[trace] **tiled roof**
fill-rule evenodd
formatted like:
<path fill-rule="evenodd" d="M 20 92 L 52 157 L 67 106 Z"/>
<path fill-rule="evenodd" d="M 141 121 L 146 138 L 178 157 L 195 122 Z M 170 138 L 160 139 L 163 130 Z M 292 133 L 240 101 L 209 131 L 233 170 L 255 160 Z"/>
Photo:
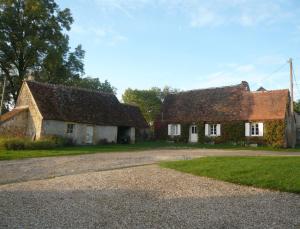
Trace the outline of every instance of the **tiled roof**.
<path fill-rule="evenodd" d="M 9 112 L 6 113 L 0 116 L 0 122 L 4 122 L 9 120 L 18 114 L 24 111 L 28 110 L 28 107 L 17 107 L 19 108 L 15 108 Z"/>
<path fill-rule="evenodd" d="M 56 120 L 82 123 L 100 125 L 127 126 L 138 127 L 147 127 L 147 124 L 143 118 L 139 109 L 135 108 L 134 114 L 128 113 L 127 107 L 120 103 L 114 94 L 107 93 L 103 93 L 96 91 L 66 86 L 35 82 L 36 81 L 26 81 L 29 88 L 44 119 L 47 120 Z"/>
<path fill-rule="evenodd" d="M 175 122 L 218 121 L 251 120 L 265 120 L 282 119 L 285 117 L 286 109 L 289 98 L 289 94 L 288 90 L 280 90 L 260 92 L 250 92 L 248 84 L 246 82 L 242 82 L 241 84 L 233 86 L 195 90 L 177 93 L 167 96 L 162 107 L 163 117 L 164 121 Z"/>

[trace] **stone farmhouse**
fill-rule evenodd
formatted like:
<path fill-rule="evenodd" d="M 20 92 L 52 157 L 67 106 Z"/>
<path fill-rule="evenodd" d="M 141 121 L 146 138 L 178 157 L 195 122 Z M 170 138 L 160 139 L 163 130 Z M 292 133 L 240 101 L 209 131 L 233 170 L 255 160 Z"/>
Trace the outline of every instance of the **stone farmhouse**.
<path fill-rule="evenodd" d="M 27 80 L 23 82 L 15 108 L 11 111 L 1 116 L 0 117 L 0 134 L 9 135 L 18 135 L 27 136 L 34 140 L 39 139 L 44 136 L 56 135 L 72 139 L 77 144 L 96 144 L 102 141 L 109 142 L 121 142 L 126 140 L 134 143 L 136 138 L 140 138 L 147 134 L 148 130 L 148 125 L 138 107 L 120 103 L 114 94 L 97 92 L 97 91 L 59 85 L 55 85 Z"/>
<path fill-rule="evenodd" d="M 155 123 L 155 134 L 157 138 L 175 140 L 182 139 L 189 142 L 201 142 L 205 141 L 214 143 L 215 142 L 241 141 L 248 142 L 252 144 L 268 144 L 287 147 L 294 147 L 296 142 L 296 122 L 294 114 L 290 108 L 290 99 L 289 90 L 276 90 L 268 91 L 263 88 L 257 91 L 251 91 L 247 82 L 243 81 L 241 84 L 231 86 L 187 91 L 168 95 L 163 104 L 161 112 Z"/>

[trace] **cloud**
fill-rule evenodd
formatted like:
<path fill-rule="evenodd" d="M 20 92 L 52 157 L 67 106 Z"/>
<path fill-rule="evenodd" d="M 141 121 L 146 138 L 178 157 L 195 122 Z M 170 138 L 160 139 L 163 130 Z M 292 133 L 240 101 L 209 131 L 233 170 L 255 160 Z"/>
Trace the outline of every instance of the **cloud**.
<path fill-rule="evenodd" d="M 265 62 L 261 62 L 261 60 L 266 60 L 269 58 L 261 57 L 253 64 L 248 64 L 240 65 L 242 64 L 233 63 L 218 65 L 223 70 L 219 70 L 198 78 L 199 84 L 203 88 L 221 86 L 232 85 L 240 83 L 242 81 L 246 81 L 249 83 L 252 90 L 256 90 L 259 86 L 263 86 L 269 89 L 279 89 L 288 87 L 288 80 L 285 86 L 282 84 L 282 80 L 288 76 L 288 64 L 285 69 L 284 67 L 278 71 L 274 73 L 274 69 L 278 69 L 278 63 L 274 62 L 269 62 L 268 66 Z M 286 62 L 280 62 L 281 65 Z"/>
<path fill-rule="evenodd" d="M 109 46 L 115 46 L 119 44 L 128 40 L 129 39 L 125 36 L 120 34 L 111 28 L 109 27 L 91 26 L 93 25 L 86 26 L 75 24 L 72 28 L 71 32 L 78 36 L 87 37 L 96 44 L 105 44 Z"/>
<path fill-rule="evenodd" d="M 290 9 L 290 8 L 294 0 L 212 0 L 133 0 L 94 0 L 94 1 L 100 10 L 107 13 L 118 11 L 130 18 L 134 18 L 136 11 L 151 7 L 159 7 L 168 12 L 175 12 L 183 13 L 189 22 L 190 26 L 195 27 L 218 26 L 230 24 L 234 24 L 242 26 L 253 26 L 259 24 L 271 24 L 296 17 L 297 15 L 295 10 L 293 14 Z"/>

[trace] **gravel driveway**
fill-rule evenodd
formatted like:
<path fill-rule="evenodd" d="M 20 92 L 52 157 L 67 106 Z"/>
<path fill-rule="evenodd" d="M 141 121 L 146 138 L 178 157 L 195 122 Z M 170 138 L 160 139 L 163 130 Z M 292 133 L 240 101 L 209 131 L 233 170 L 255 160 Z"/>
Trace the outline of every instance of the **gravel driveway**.
<path fill-rule="evenodd" d="M 194 176 L 167 169 L 160 168 L 156 165 L 145 166 L 65 176 L 51 179 L 31 181 L 20 183 L 0 185 L 0 228 L 282 228 L 299 228 L 300 222 L 300 195 L 276 192 L 231 184 L 211 179 Z"/>
<path fill-rule="evenodd" d="M 77 174 L 95 171 L 102 171 L 121 168 L 151 164 L 164 160 L 171 160 L 188 159 L 197 157 L 208 156 L 266 156 L 275 155 L 292 156 L 300 156 L 300 152 L 296 153 L 297 152 L 275 152 L 253 151 L 222 150 L 202 149 L 186 149 L 182 150 L 152 150 L 139 152 L 119 153 L 104 153 L 90 154 L 74 156 L 49 157 L 7 161 L 0 161 L 0 184 L 4 184 L 17 182 L 50 178 L 66 175 Z"/>

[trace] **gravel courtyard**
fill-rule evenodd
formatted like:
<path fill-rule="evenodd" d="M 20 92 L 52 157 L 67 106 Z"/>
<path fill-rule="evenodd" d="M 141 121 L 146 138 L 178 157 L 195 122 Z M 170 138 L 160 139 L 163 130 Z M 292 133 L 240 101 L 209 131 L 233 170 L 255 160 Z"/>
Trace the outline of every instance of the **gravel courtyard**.
<path fill-rule="evenodd" d="M 299 228 L 300 222 L 300 195 L 276 192 L 236 185 L 195 176 L 161 168 L 156 165 L 143 166 L 105 171 L 95 172 L 57 177 L 52 179 L 36 180 L 19 183 L 0 185 L 0 228 Z"/>

